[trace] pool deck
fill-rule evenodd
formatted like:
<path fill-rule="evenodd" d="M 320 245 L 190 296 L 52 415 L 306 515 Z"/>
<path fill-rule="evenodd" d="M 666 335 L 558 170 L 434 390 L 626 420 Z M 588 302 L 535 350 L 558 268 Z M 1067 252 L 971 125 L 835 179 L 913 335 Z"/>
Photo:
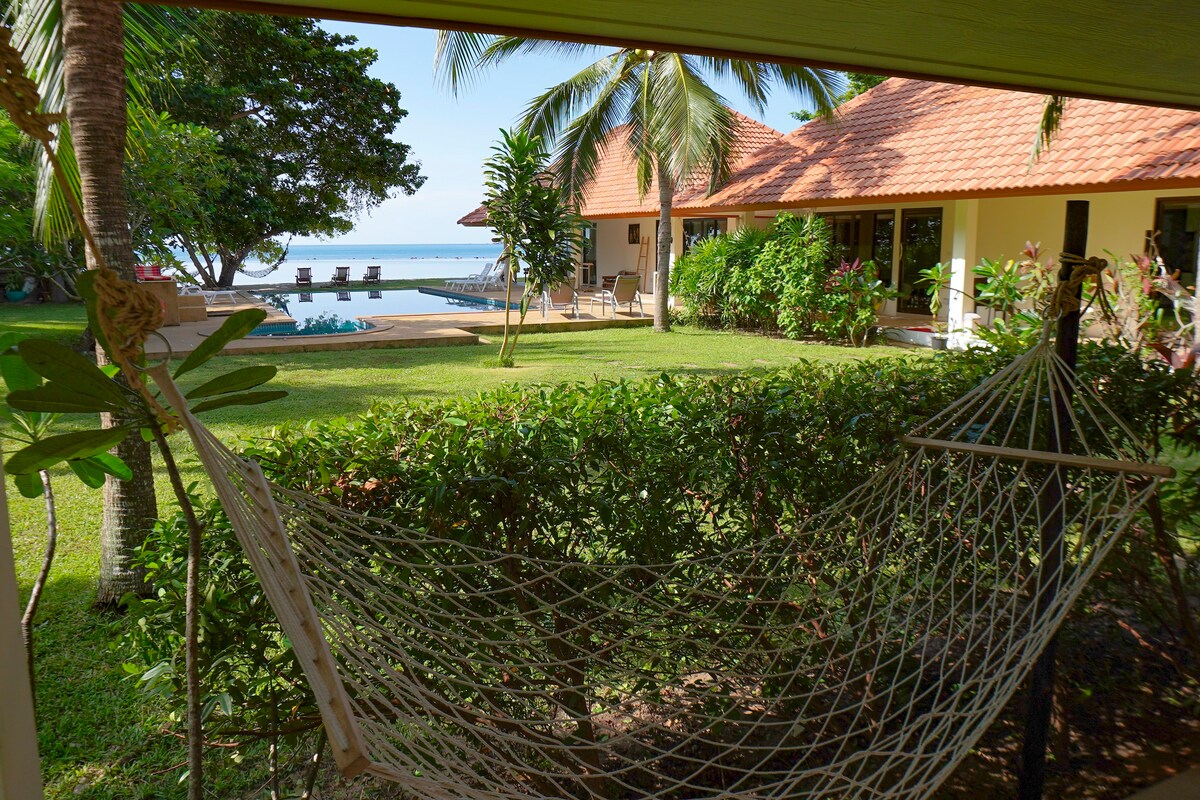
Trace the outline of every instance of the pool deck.
<path fill-rule="evenodd" d="M 499 309 L 492 311 L 411 315 L 375 315 L 358 317 L 377 326 L 369 330 L 350 333 L 296 337 L 249 337 L 230 343 L 221 353 L 228 355 L 315 352 L 323 351 L 468 345 L 485 343 L 485 337 L 503 334 L 505 312 Z M 276 309 L 242 294 L 239 301 L 223 300 L 207 307 L 209 318 L 205 321 L 162 328 L 158 332 L 166 342 L 153 337 L 146 342 L 146 354 L 153 358 L 165 356 L 169 348 L 174 357 L 186 356 L 223 323 L 226 316 L 240 310 L 257 307 L 268 311 L 267 322 L 280 322 L 292 319 Z M 575 319 L 569 312 L 551 311 L 544 318 L 540 310 L 530 310 L 523 328 L 524 332 L 555 332 L 603 328 L 648 326 L 652 324 L 653 296 L 644 296 L 645 317 L 623 311 L 615 317 L 601 316 L 599 306 L 590 314 L 587 295 L 580 297 L 580 317 Z M 504 291 L 492 292 L 454 292 L 458 296 L 504 305 Z M 437 294 L 444 294 L 440 287 L 429 287 L 437 289 Z M 518 316 L 515 312 L 511 317 L 514 324 Z"/>

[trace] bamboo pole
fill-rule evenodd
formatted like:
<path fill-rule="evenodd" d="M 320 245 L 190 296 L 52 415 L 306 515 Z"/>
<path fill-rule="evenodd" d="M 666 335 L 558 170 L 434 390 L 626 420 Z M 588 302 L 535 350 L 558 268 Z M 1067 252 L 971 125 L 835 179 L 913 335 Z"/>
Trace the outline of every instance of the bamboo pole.
<path fill-rule="evenodd" d="M 2 466 L 3 457 L 0 452 L 0 684 L 5 688 L 3 720 L 0 724 L 0 800 L 40 800 L 43 796 L 34 708 L 21 633 L 19 604 Z"/>

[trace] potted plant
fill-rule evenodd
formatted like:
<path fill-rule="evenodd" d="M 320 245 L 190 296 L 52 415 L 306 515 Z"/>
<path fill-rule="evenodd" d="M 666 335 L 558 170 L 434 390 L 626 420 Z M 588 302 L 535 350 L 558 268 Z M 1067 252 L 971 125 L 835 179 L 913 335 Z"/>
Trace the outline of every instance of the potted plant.
<path fill-rule="evenodd" d="M 916 284 L 928 284 L 930 297 L 929 306 L 931 317 L 931 348 L 935 350 L 945 350 L 948 346 L 948 336 L 945 330 L 945 326 L 937 318 L 941 308 L 943 291 L 947 290 L 951 281 L 952 271 L 950 264 L 944 264 L 939 262 L 933 266 L 919 271 L 920 277 Z"/>
<path fill-rule="evenodd" d="M 6 299 L 10 302 L 20 302 L 26 298 L 26 292 L 24 291 L 25 277 L 20 271 L 9 271 L 5 284 L 5 293 Z"/>

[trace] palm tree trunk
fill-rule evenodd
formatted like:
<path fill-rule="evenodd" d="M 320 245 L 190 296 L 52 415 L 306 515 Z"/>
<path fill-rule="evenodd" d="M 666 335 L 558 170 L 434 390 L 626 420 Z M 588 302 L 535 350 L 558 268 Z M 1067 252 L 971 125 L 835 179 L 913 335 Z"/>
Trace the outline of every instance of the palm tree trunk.
<path fill-rule="evenodd" d="M 124 192 L 123 176 L 126 135 L 126 101 L 123 6 L 110 0 L 61 0 L 62 11 L 66 110 L 71 127 L 80 175 L 84 214 L 104 261 L 123 278 L 133 280 L 135 263 Z M 105 483 L 100 575 L 97 604 L 113 605 L 127 592 L 144 592 L 147 588 L 143 571 L 132 568 L 132 561 L 157 515 L 149 445 L 137 436 L 130 436 L 114 451 L 134 472 L 131 481 L 120 481 L 110 476 Z M 121 420 L 106 414 L 102 423 L 107 426 L 123 424 Z M 99 266 L 95 253 L 87 252 L 88 268 Z M 98 359 L 104 364 L 105 354 L 97 349 Z"/>
<path fill-rule="evenodd" d="M 659 193 L 660 209 L 657 243 L 657 257 L 654 286 L 654 330 L 658 332 L 668 332 L 670 328 L 668 301 L 669 297 L 669 274 L 672 242 L 671 217 L 674 189 L 674 183 L 660 162 L 657 167 L 657 180 Z"/>

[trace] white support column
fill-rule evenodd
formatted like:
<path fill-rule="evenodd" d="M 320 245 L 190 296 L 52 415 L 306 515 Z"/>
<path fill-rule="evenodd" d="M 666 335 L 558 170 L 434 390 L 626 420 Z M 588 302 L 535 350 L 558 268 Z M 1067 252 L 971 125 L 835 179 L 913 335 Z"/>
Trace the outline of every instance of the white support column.
<path fill-rule="evenodd" d="M 20 628 L 20 610 L 2 466 L 0 466 L 0 686 L 4 687 L 4 710 L 0 718 L 0 800 L 39 800 L 43 797 L 34 711 L 25 660 L 25 650 Z"/>
<path fill-rule="evenodd" d="M 947 299 L 948 319 L 948 330 L 951 335 L 951 347 L 965 347 L 968 339 L 966 315 L 974 312 L 972 268 L 976 261 L 979 200 L 955 200 L 953 207 L 953 225 L 951 266 L 952 270 L 949 295 Z"/>

